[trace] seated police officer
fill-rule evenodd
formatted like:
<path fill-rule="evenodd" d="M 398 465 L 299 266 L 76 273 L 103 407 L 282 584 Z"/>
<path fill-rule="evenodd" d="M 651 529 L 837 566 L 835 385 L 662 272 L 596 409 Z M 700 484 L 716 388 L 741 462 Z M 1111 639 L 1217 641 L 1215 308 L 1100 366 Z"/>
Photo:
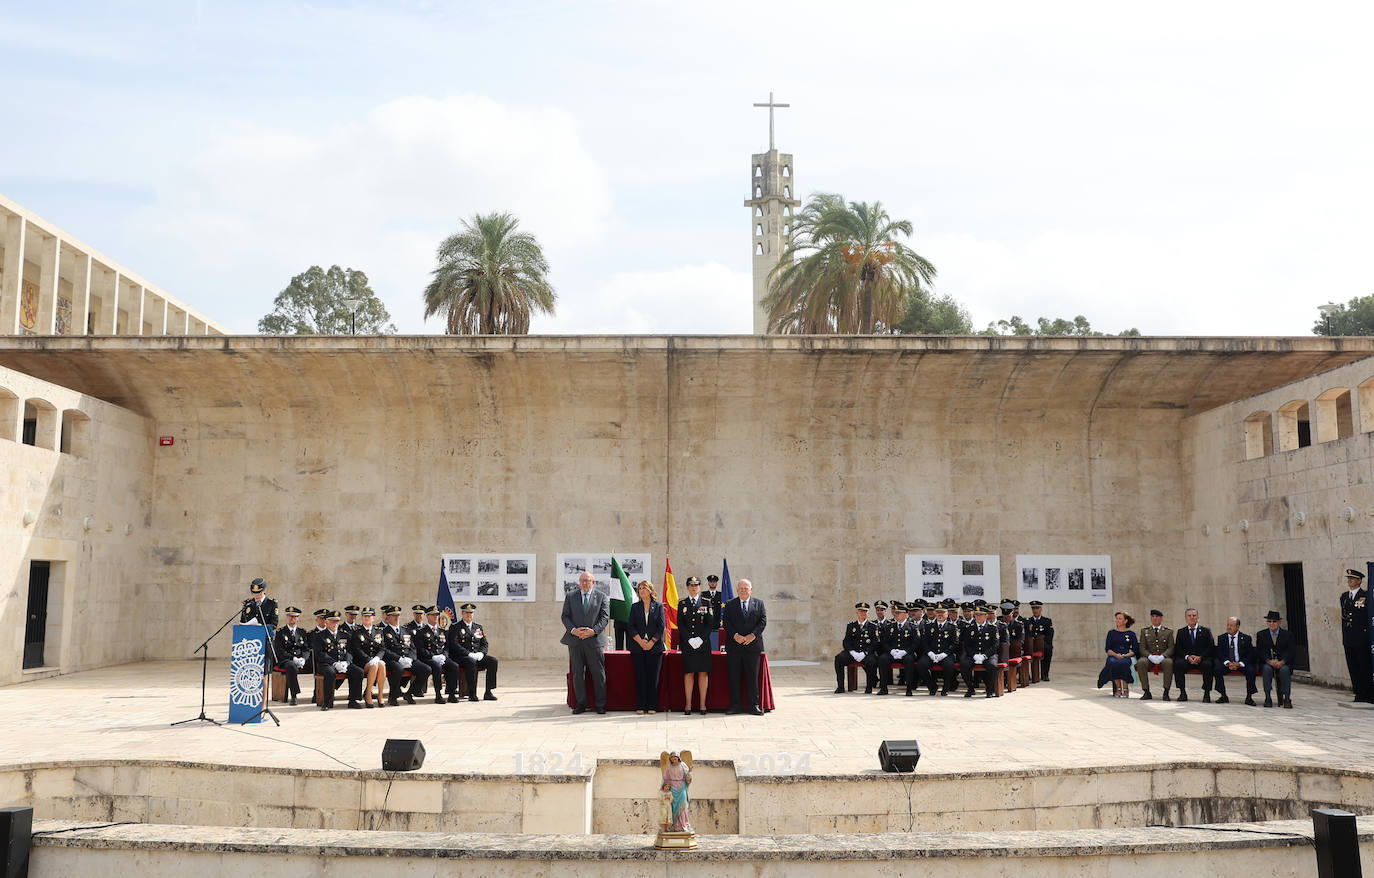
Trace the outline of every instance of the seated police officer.
<path fill-rule="evenodd" d="M 348 708 L 353 709 L 362 709 L 359 699 L 362 687 L 363 669 L 351 661 L 351 655 L 347 637 L 339 632 L 340 614 L 335 610 L 325 616 L 325 629 L 315 637 L 314 666 L 322 678 L 319 706 L 321 710 L 328 710 L 333 708 L 337 677 L 346 674 L 349 690 Z"/>
<path fill-rule="evenodd" d="M 922 632 L 910 621 L 906 605 L 901 602 L 893 602 L 894 619 L 885 661 L 900 663 L 902 673 L 899 682 L 905 684 L 905 695 L 912 696 L 916 674 L 916 659 L 923 637 Z"/>
<path fill-rule="evenodd" d="M 426 613 L 427 605 L 418 603 L 412 605 L 413 620 L 406 623 L 402 626 L 405 630 L 409 631 L 413 637 L 426 622 Z"/>
<path fill-rule="evenodd" d="M 421 661 L 430 667 L 435 689 L 435 704 L 444 704 L 443 687 L 447 685 L 449 703 L 457 703 L 459 665 L 447 655 L 446 633 L 439 627 L 439 611 L 437 606 L 425 607 L 425 621 L 415 630 L 414 635 L 417 655 Z"/>
<path fill-rule="evenodd" d="M 917 677 L 927 685 L 929 694 L 933 696 L 936 692 L 935 665 L 942 669 L 943 684 L 939 694 L 946 697 L 954 686 L 962 649 L 961 635 L 957 624 L 948 618 L 948 609 L 937 605 L 934 620 L 925 627 L 924 636 L 918 648 L 916 671 Z"/>
<path fill-rule="evenodd" d="M 880 634 L 877 626 L 868 620 L 870 605 L 866 602 L 857 602 L 855 606 L 856 620 L 847 624 L 842 641 L 842 649 L 834 658 L 837 685 L 835 694 L 845 693 L 845 671 L 850 662 L 862 664 L 865 675 L 865 694 L 873 694 L 881 646 Z"/>
<path fill-rule="evenodd" d="M 399 625 L 400 607 L 395 604 L 383 608 L 385 623 L 382 628 L 383 640 L 383 658 L 387 669 L 388 687 L 388 705 L 397 706 L 399 697 L 403 697 L 408 704 L 415 704 L 415 694 L 423 695 L 432 669 L 429 665 L 419 662 L 412 635 Z M 407 670 L 411 675 L 411 681 L 408 688 L 403 688 L 404 674 Z"/>
<path fill-rule="evenodd" d="M 297 703 L 297 697 L 300 691 L 298 676 L 301 672 L 310 673 L 312 666 L 312 649 L 307 632 L 297 626 L 301 610 L 294 606 L 287 606 L 284 611 L 287 623 L 275 632 L 273 645 L 277 667 L 281 668 L 286 678 L 289 703 L 294 707 Z"/>
<path fill-rule="evenodd" d="M 447 637 L 447 650 L 449 655 L 464 671 L 470 701 L 475 702 L 479 700 L 476 694 L 478 670 L 486 670 L 486 685 L 483 700 L 490 701 L 498 700 L 493 692 L 497 685 L 498 660 L 489 653 L 489 643 L 482 626 L 473 620 L 477 604 L 469 602 L 461 606 L 461 619 L 449 626 Z"/>
<path fill-rule="evenodd" d="M 982 666 L 986 697 L 994 697 L 994 685 L 999 657 L 1002 633 L 998 626 L 989 620 L 991 609 L 986 603 L 977 603 L 974 608 L 975 626 L 967 633 L 961 670 L 966 689 L 964 698 L 973 697 L 975 686 L 974 679 L 975 667 Z"/>

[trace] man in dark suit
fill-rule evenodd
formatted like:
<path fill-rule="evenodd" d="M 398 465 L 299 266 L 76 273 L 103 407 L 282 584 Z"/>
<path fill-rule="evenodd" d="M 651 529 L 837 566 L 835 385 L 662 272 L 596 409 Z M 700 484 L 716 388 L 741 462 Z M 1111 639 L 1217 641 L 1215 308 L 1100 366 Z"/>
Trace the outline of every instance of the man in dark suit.
<path fill-rule="evenodd" d="M 763 716 L 759 690 L 759 662 L 764 649 L 762 634 L 766 626 L 766 611 L 762 601 L 752 598 L 752 582 L 743 578 L 738 584 L 739 595 L 724 605 L 722 612 L 727 644 L 727 662 L 731 693 L 731 713 L 749 712 L 758 716 Z"/>
<path fill-rule="evenodd" d="M 1266 627 L 1255 635 L 1255 656 L 1261 672 L 1265 695 L 1263 707 L 1269 708 L 1273 706 L 1271 693 L 1274 677 L 1278 677 L 1278 695 L 1280 707 L 1291 709 L 1291 677 L 1296 651 L 1295 639 L 1291 632 L 1281 627 L 1281 615 L 1272 609 L 1265 615 Z"/>
<path fill-rule="evenodd" d="M 1194 608 L 1188 608 L 1185 613 L 1186 625 L 1175 633 L 1174 664 L 1175 685 L 1178 691 L 1177 701 L 1184 702 L 1188 700 L 1185 687 L 1186 672 L 1197 667 L 1202 675 L 1203 703 L 1210 703 L 1211 695 L 1215 646 L 1213 636 L 1208 628 L 1199 624 L 1199 612 Z"/>
<path fill-rule="evenodd" d="M 606 596 L 594 589 L 594 578 L 590 572 L 584 571 L 579 575 L 579 591 L 566 595 L 561 617 L 565 630 L 561 642 L 568 647 L 575 700 L 574 714 L 582 714 L 587 710 L 586 675 L 590 670 L 593 682 L 596 712 L 603 715 L 606 711 L 606 683 L 603 646 L 601 636 L 609 621 L 609 604 Z"/>
<path fill-rule="evenodd" d="M 1374 679 L 1371 675 L 1371 647 L 1369 637 L 1368 591 L 1363 586 L 1365 575 L 1354 568 L 1346 570 L 1347 592 L 1341 594 L 1340 601 L 1342 628 L 1342 641 L 1354 693 L 1354 701 L 1374 703 Z"/>
<path fill-rule="evenodd" d="M 1244 703 L 1249 706 L 1256 706 L 1253 696 L 1256 691 L 1255 676 L 1254 646 L 1250 636 L 1240 631 L 1240 622 L 1238 617 L 1228 617 L 1226 624 L 1226 632 L 1218 637 L 1215 650 L 1214 687 L 1219 696 L 1217 700 L 1219 704 L 1229 703 L 1225 688 L 1225 678 L 1228 673 L 1234 671 L 1241 671 L 1246 681 L 1246 695 Z"/>

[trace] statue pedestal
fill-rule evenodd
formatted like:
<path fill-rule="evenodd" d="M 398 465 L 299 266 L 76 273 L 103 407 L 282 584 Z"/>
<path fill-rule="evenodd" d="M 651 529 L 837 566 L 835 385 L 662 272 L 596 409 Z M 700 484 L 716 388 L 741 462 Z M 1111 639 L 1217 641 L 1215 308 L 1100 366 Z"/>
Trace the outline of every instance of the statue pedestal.
<path fill-rule="evenodd" d="M 677 832 L 661 830 L 656 837 L 655 848 L 662 850 L 682 850 L 691 849 L 697 846 L 696 834 L 692 832 Z"/>

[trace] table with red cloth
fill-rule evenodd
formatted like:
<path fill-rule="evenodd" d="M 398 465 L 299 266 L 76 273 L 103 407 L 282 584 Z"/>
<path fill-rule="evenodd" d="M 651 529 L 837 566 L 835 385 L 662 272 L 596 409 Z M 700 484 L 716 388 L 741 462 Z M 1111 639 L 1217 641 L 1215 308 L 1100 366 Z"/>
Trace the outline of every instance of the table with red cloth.
<path fill-rule="evenodd" d="M 635 710 L 637 706 L 633 668 L 628 650 L 609 650 L 604 653 L 608 710 Z M 685 706 L 684 676 L 681 652 L 676 650 L 665 650 L 660 670 L 658 711 L 681 711 Z M 707 710 L 727 710 L 730 706 L 730 690 L 726 653 L 712 652 L 712 669 L 710 673 L 707 703 Z M 759 663 L 760 706 L 767 712 L 775 707 L 767 656 L 761 653 Z M 576 705 L 570 670 L 566 675 L 568 708 Z M 589 707 L 594 705 L 594 689 L 589 671 L 586 680 Z M 693 710 L 699 705 L 699 694 L 694 690 Z"/>

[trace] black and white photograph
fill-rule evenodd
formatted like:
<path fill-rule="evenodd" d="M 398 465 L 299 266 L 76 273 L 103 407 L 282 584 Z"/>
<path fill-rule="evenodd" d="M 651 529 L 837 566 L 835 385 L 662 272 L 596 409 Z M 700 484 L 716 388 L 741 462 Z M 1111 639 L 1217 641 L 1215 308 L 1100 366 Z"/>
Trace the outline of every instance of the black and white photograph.
<path fill-rule="evenodd" d="M 943 561 L 928 559 L 921 560 L 921 572 L 923 576 L 939 576 L 943 575 L 944 569 Z"/>
<path fill-rule="evenodd" d="M 448 573 L 450 576 L 457 575 L 465 575 L 471 573 L 471 563 L 470 559 L 464 558 L 450 558 L 448 564 Z"/>
<path fill-rule="evenodd" d="M 1070 568 L 1067 574 L 1067 586 L 1070 591 L 1080 591 L 1084 589 L 1084 572 L 1083 568 Z"/>
<path fill-rule="evenodd" d="M 904 556 L 905 596 L 907 601 L 930 597 L 925 585 L 934 582 L 940 583 L 941 597 L 978 597 L 995 602 L 1000 600 L 1000 555 L 966 555 L 944 554 L 934 549 L 919 549 Z"/>
<path fill-rule="evenodd" d="M 570 576 L 575 578 L 582 572 L 587 571 L 587 561 L 585 557 L 565 557 L 562 562 L 562 570 L 565 577 Z"/>
<path fill-rule="evenodd" d="M 1026 567 L 1021 570 L 1021 589 L 1038 590 L 1040 587 L 1040 573 L 1039 568 L 1033 567 Z"/>
<path fill-rule="evenodd" d="M 965 597 L 984 597 L 985 593 L 984 586 L 980 583 L 964 582 L 962 589 L 962 595 Z"/>
<path fill-rule="evenodd" d="M 499 581 L 485 580 L 477 582 L 477 596 L 490 597 L 494 597 L 499 596 L 500 590 Z"/>
<path fill-rule="evenodd" d="M 580 551 L 556 554 L 557 568 L 560 572 L 560 581 L 575 581 L 579 574 L 584 571 L 593 573 L 598 589 L 607 594 L 611 594 L 611 562 L 612 556 L 610 552 Z M 633 582 L 646 578 L 652 569 L 651 555 L 647 553 L 617 551 L 614 556 L 624 574 Z M 555 588 L 550 590 L 550 596 L 561 600 L 567 593 Z M 537 589 L 531 580 L 531 599 Z"/>
<path fill-rule="evenodd" d="M 536 575 L 536 555 L 532 553 L 506 554 L 490 554 L 475 552 L 442 554 L 441 560 L 451 596 L 456 600 L 486 601 L 533 600 L 537 598 Z M 515 597 L 504 586 L 508 580 L 524 583 L 525 594 Z"/>
<path fill-rule="evenodd" d="M 962 576 L 982 576 L 984 573 L 984 564 L 982 560 L 970 559 L 964 559 L 962 562 Z"/>
<path fill-rule="evenodd" d="M 506 597 L 514 599 L 525 599 L 529 597 L 529 583 L 525 580 L 507 580 L 506 585 Z"/>
<path fill-rule="evenodd" d="M 594 575 L 599 576 L 605 576 L 609 574 L 611 570 L 611 561 L 609 556 L 605 557 L 600 557 L 593 559 L 591 569 Z"/>
<path fill-rule="evenodd" d="M 516 574 L 521 575 L 528 575 L 529 562 L 524 559 L 508 559 L 506 562 L 506 575 Z"/>
<path fill-rule="evenodd" d="M 626 557 L 621 563 L 622 570 L 627 576 L 632 577 L 640 576 L 643 572 L 643 563 L 640 559 L 632 557 Z"/>
<path fill-rule="evenodd" d="M 479 558 L 477 562 L 477 573 L 482 574 L 488 574 L 499 573 L 501 568 L 501 563 L 499 558 Z"/>
<path fill-rule="evenodd" d="M 1106 569 L 1101 567 L 1090 568 L 1090 586 L 1093 591 L 1102 591 L 1106 590 L 1107 584 Z"/>
<path fill-rule="evenodd" d="M 562 580 L 563 593 L 563 598 L 579 590 L 579 583 L 577 579 L 565 579 Z"/>
<path fill-rule="evenodd" d="M 1061 568 L 1055 567 L 1046 567 L 1044 570 L 1044 587 L 1046 591 L 1057 590 L 1061 588 Z"/>
<path fill-rule="evenodd" d="M 470 580 L 451 580 L 448 582 L 451 595 L 456 598 L 461 597 L 470 597 L 472 594 L 472 584 Z"/>
<path fill-rule="evenodd" d="M 1016 560 L 1019 576 L 1019 595 L 1022 601 L 1037 597 L 1057 603 L 1109 603 L 1111 599 L 1111 557 L 1107 555 L 1066 555 L 1017 555 Z M 1034 571 L 1043 571 L 1043 589 L 1032 579 Z"/>
<path fill-rule="evenodd" d="M 595 580 L 594 586 L 595 590 L 605 595 L 609 598 L 612 594 L 611 581 L 605 578 L 599 578 Z"/>
<path fill-rule="evenodd" d="M 944 592 L 943 582 L 936 581 L 926 582 L 922 584 L 922 597 L 927 599 L 934 598 L 944 598 Z"/>

